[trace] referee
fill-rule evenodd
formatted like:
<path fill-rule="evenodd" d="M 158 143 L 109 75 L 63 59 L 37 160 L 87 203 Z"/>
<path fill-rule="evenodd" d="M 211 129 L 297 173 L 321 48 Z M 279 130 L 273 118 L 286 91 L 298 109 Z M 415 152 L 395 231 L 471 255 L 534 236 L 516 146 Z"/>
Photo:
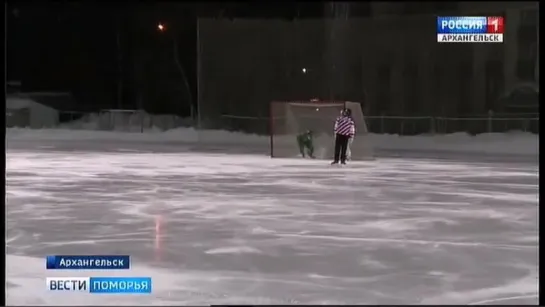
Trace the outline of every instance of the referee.
<path fill-rule="evenodd" d="M 346 108 L 341 112 L 341 116 L 336 119 L 334 127 L 335 139 L 334 160 L 331 164 L 333 165 L 341 162 L 341 164 L 346 164 L 348 144 L 350 139 L 354 137 L 355 133 L 355 123 L 351 116 L 352 114 L 351 109 Z"/>

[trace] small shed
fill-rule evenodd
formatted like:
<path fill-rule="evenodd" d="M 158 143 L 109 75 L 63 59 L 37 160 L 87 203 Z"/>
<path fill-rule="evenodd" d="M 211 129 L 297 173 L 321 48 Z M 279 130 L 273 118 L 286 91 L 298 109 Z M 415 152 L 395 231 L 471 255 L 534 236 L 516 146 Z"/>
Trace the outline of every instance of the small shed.
<path fill-rule="evenodd" d="M 27 127 L 36 129 L 39 128 L 48 128 L 56 126 L 59 121 L 59 112 L 52 108 L 25 97 L 14 96 L 8 96 L 6 100 L 6 128 L 15 127 Z"/>

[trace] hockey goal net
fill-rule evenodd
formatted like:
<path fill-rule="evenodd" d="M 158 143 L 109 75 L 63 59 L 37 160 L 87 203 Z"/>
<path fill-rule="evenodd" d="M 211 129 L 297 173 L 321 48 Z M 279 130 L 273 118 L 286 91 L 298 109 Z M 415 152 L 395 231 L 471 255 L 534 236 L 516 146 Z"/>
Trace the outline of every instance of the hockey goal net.
<path fill-rule="evenodd" d="M 270 108 L 270 151 L 271 157 L 295 157 L 299 156 L 299 148 L 297 142 L 297 135 L 311 129 L 313 133 L 314 154 L 316 158 L 323 159 L 332 159 L 334 154 L 334 122 L 344 108 L 349 108 L 352 112 L 352 116 L 356 125 L 356 134 L 353 142 L 351 146 L 351 160 L 366 160 L 373 159 L 373 151 L 368 135 L 368 131 L 360 103 L 354 102 L 329 102 L 307 101 L 300 101 L 296 102 L 272 102 Z"/>

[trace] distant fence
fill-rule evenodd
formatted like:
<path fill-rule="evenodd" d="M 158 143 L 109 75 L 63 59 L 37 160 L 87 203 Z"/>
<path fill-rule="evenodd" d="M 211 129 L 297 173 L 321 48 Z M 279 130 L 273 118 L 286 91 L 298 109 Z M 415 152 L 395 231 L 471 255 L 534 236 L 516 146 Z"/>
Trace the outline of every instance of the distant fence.
<path fill-rule="evenodd" d="M 367 116 L 365 119 L 370 133 L 385 134 L 412 135 L 427 134 L 446 134 L 459 132 L 463 132 L 471 134 L 492 133 L 503 133 L 511 131 L 518 131 L 527 132 L 539 134 L 539 117 L 522 117 L 518 118 L 505 116 L 499 117 L 490 116 L 486 117 L 462 117 L 458 118 L 440 117 L 430 117 L 424 116 L 420 117 L 402 116 Z M 224 130 L 237 131 L 264 135 L 268 134 L 269 124 L 268 118 L 262 117 L 252 117 L 229 115 L 223 115 L 221 125 Z"/>
<path fill-rule="evenodd" d="M 192 120 L 169 114 L 150 114 L 142 112 L 103 112 L 97 113 L 67 112 L 60 112 L 59 117 L 59 128 L 79 130 L 95 130 L 114 131 L 137 132 L 142 132 L 152 130 L 164 131 L 182 127 L 188 127 L 193 126 Z"/>

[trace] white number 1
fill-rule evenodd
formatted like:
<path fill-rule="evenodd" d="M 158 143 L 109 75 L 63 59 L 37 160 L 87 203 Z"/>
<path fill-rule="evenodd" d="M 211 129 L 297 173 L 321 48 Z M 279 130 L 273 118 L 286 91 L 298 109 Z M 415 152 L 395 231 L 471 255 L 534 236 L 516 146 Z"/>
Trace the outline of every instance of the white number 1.
<path fill-rule="evenodd" d="M 499 20 L 497 19 L 493 19 L 491 22 L 491 23 L 494 27 L 494 32 L 497 32 L 499 27 Z"/>

